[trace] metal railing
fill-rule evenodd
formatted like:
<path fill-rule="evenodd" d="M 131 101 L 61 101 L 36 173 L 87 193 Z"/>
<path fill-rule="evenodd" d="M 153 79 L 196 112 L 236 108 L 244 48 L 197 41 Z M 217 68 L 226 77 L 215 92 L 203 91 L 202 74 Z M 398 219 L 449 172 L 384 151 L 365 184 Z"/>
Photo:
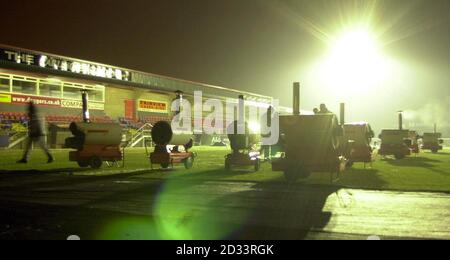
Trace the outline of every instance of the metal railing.
<path fill-rule="evenodd" d="M 146 142 L 149 140 L 151 140 L 151 130 L 153 127 L 154 126 L 149 123 L 147 123 L 142 126 L 142 127 L 138 129 L 134 135 L 133 135 L 128 143 L 127 147 L 136 147 L 138 144 Z"/>
<path fill-rule="evenodd" d="M 28 134 L 27 132 L 19 132 L 10 137 L 9 142 L 8 149 L 14 148 L 15 147 L 23 142 L 27 140 Z"/>

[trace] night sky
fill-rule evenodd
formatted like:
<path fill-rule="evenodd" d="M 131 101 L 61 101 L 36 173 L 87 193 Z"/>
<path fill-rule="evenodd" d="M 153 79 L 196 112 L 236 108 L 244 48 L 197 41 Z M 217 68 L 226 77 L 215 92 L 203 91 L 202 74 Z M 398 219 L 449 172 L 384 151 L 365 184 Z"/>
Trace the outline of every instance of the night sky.
<path fill-rule="evenodd" d="M 357 102 L 348 101 L 353 111 L 348 118 L 356 120 L 371 120 L 381 127 L 394 127 L 396 118 L 395 112 L 399 109 L 414 111 L 414 119 L 428 125 L 422 114 L 433 113 L 432 121 L 438 121 L 442 125 L 450 123 L 450 84 L 450 0 L 416 1 L 412 0 L 378 1 L 310 1 L 238 0 L 132 0 L 128 1 L 92 0 L 63 1 L 59 0 L 1 0 L 2 33 L 0 43 L 58 54 L 170 76 L 270 95 L 280 99 L 284 105 L 291 106 L 291 86 L 293 81 L 303 82 L 307 90 L 302 98 L 304 108 L 309 109 L 321 102 L 329 102 L 332 109 L 341 101 L 331 96 L 306 75 L 310 68 L 323 54 L 327 47 L 318 31 L 326 35 L 333 35 L 342 25 L 370 14 L 372 24 L 379 31 L 385 52 L 404 66 L 406 73 L 398 78 L 396 83 L 381 89 L 371 98 L 360 96 Z"/>

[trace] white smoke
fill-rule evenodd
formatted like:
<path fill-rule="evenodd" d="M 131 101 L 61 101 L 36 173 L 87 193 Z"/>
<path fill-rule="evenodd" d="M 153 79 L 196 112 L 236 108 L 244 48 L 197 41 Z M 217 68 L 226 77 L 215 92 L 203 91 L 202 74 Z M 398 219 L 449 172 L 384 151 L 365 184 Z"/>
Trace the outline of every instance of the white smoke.
<path fill-rule="evenodd" d="M 437 124 L 439 131 L 447 132 L 450 127 L 450 96 L 443 97 L 442 101 L 431 103 L 427 103 L 421 108 L 417 110 L 408 110 L 404 112 L 405 119 L 410 125 L 415 126 L 421 128 L 429 129 L 433 129 L 434 124 Z"/>

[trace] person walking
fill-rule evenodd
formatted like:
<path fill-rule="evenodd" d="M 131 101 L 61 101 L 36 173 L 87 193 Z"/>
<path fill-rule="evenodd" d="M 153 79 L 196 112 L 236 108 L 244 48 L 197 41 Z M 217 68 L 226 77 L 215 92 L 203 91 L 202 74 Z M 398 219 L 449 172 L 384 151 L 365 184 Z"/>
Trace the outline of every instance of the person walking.
<path fill-rule="evenodd" d="M 28 125 L 28 138 L 23 157 L 18 163 L 24 163 L 24 164 L 28 163 L 29 158 L 31 150 L 33 144 L 37 144 L 46 154 L 48 158 L 47 163 L 53 163 L 54 159 L 49 150 L 47 146 L 45 136 L 44 125 L 39 118 L 37 108 L 31 101 L 28 105 L 28 116 L 29 120 Z"/>

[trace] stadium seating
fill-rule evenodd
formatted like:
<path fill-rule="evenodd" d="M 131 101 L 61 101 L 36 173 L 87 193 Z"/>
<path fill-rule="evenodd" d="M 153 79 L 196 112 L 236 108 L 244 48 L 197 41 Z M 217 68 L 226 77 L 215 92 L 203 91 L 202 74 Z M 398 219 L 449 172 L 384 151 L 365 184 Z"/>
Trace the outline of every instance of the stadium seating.
<path fill-rule="evenodd" d="M 10 125 L 14 123 L 19 123 L 26 124 L 28 120 L 28 118 L 26 114 L 25 113 L 11 112 L 0 112 L 0 123 L 3 125 Z"/>
<path fill-rule="evenodd" d="M 142 127 L 145 123 L 145 122 L 136 121 L 134 120 L 121 117 L 120 119 L 119 117 L 119 122 L 122 126 L 124 128 L 138 129 Z"/>
<path fill-rule="evenodd" d="M 170 121 L 171 119 L 171 117 L 165 116 L 144 116 L 146 117 L 141 117 L 140 120 L 142 122 L 153 124 L 154 124 L 160 121 Z"/>
<path fill-rule="evenodd" d="M 164 116 L 143 116 L 136 120 L 131 119 L 122 117 L 118 118 L 119 123 L 125 128 L 140 129 L 143 125 L 148 124 L 152 124 L 152 125 L 160 121 L 170 121 L 172 117 Z"/>
<path fill-rule="evenodd" d="M 26 113 L 14 112 L 0 112 L 0 120 L 1 124 L 9 124 L 16 123 L 27 124 L 28 121 L 28 117 Z M 67 124 L 75 121 L 76 122 L 83 121 L 81 116 L 66 115 L 50 114 L 46 114 L 45 117 L 45 121 L 48 123 Z M 115 121 L 107 116 L 95 116 L 91 118 L 91 122 L 104 123 L 111 123 Z"/>
<path fill-rule="evenodd" d="M 170 121 L 172 118 L 168 116 L 145 116 L 135 120 L 129 119 L 122 117 L 118 118 L 118 122 L 125 128 L 138 129 L 142 127 L 145 123 L 154 124 L 160 121 Z M 20 112 L 0 112 L 0 123 L 2 126 L 2 128 L 10 128 L 11 124 L 16 123 L 27 125 L 28 121 L 28 117 L 26 113 Z M 82 115 L 72 115 L 50 114 L 46 114 L 45 119 L 46 123 L 61 124 L 68 124 L 72 122 L 78 122 L 82 121 Z M 91 116 L 91 122 L 100 123 L 111 123 L 116 121 L 105 115 L 101 116 Z"/>

